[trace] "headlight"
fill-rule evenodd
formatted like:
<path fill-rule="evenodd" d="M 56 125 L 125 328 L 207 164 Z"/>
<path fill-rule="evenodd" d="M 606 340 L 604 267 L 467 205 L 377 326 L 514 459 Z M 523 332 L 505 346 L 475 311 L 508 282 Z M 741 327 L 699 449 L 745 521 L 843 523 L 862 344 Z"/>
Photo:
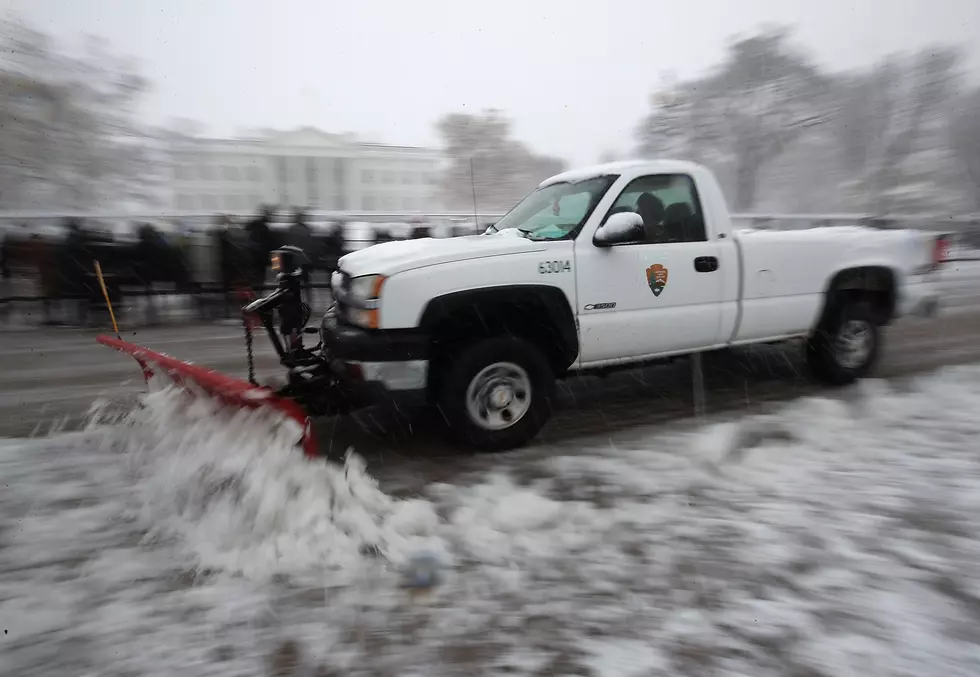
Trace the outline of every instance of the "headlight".
<path fill-rule="evenodd" d="M 366 329 L 375 329 L 379 328 L 378 310 L 365 310 L 353 307 L 347 307 L 345 315 L 348 322 L 355 326 Z"/>
<path fill-rule="evenodd" d="M 386 279 L 383 275 L 369 275 L 355 278 L 350 281 L 348 301 L 349 301 L 346 314 L 348 322 L 356 326 L 369 329 L 379 329 L 379 304 L 382 287 Z"/>
<path fill-rule="evenodd" d="M 386 279 L 383 275 L 369 275 L 352 279 L 350 286 L 350 300 L 352 305 L 365 309 L 376 309 L 380 298 L 382 287 Z"/>

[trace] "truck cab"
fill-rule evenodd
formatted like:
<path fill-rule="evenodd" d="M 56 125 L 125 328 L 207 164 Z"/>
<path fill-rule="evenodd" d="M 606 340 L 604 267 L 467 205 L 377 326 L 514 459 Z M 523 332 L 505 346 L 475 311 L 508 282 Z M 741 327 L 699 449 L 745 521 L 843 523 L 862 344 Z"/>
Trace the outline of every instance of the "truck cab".
<path fill-rule="evenodd" d="M 719 183 L 706 167 L 682 161 L 638 161 L 609 164 L 563 173 L 545 181 L 482 235 L 437 240 L 429 238 L 378 245 L 343 256 L 332 281 L 336 304 L 323 321 L 322 340 L 339 370 L 355 374 L 367 388 L 388 397 L 410 397 L 439 405 L 457 439 L 483 450 L 517 447 L 535 435 L 549 415 L 554 381 L 570 372 L 621 367 L 740 344 L 805 338 L 810 363 L 824 380 L 845 384 L 868 372 L 877 357 L 879 328 L 894 319 L 911 293 L 933 295 L 932 287 L 912 284 L 936 268 L 931 241 L 915 231 L 882 232 L 866 228 L 824 228 L 801 232 L 735 232 Z"/>
<path fill-rule="evenodd" d="M 738 290 L 737 252 L 731 239 L 731 224 L 720 189 L 709 171 L 689 163 L 663 162 L 620 165 L 621 172 L 581 225 L 581 232 L 574 240 L 573 257 L 577 272 L 572 293 L 580 330 L 579 368 L 625 363 L 715 347 L 725 342 L 723 314 L 735 318 L 731 302 Z M 551 178 L 541 191 L 573 191 L 575 172 Z M 609 176 L 581 182 L 609 181 Z M 566 197 L 557 201 L 562 211 Z"/>

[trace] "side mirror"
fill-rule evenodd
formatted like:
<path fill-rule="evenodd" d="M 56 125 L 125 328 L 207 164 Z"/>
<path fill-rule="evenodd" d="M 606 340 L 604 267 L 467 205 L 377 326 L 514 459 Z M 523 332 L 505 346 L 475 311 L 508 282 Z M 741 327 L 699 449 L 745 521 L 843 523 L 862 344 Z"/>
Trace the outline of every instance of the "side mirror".
<path fill-rule="evenodd" d="M 597 230 L 594 236 L 594 242 L 597 246 L 606 247 L 618 244 L 644 239 L 644 224 L 641 216 L 634 212 L 620 212 L 610 216 L 606 222 Z"/>

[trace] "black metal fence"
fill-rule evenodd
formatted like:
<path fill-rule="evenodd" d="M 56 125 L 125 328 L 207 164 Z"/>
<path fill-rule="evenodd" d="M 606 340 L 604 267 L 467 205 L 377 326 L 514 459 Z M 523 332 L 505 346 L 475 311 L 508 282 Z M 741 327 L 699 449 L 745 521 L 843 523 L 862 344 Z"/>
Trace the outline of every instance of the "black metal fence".
<path fill-rule="evenodd" d="M 210 236 L 200 234 L 183 238 L 182 251 L 189 268 L 187 274 L 172 281 L 137 282 L 118 267 L 107 278 L 109 295 L 117 316 L 130 325 L 189 323 L 240 319 L 241 293 L 246 288 L 259 292 L 273 288 L 269 276 L 264 284 L 232 282 L 218 270 L 216 244 Z M 55 291 L 38 276 L 7 270 L 0 284 L 0 328 L 36 326 L 40 324 L 83 326 L 107 326 L 108 315 L 101 289 L 95 281 L 91 261 L 83 261 L 87 281 L 65 291 L 64 287 Z M 977 260 L 980 249 L 980 219 L 967 217 L 943 218 L 902 217 L 875 219 L 861 215 L 796 215 L 757 214 L 734 216 L 737 227 L 796 229 L 855 224 L 886 228 L 911 228 L 953 233 L 954 240 L 953 260 Z M 391 224 L 375 223 L 361 232 L 346 229 L 340 254 L 388 240 L 435 235 L 427 224 L 403 224 L 401 231 L 391 228 Z M 329 275 L 337 256 L 318 257 L 309 290 L 314 314 L 325 310 L 330 301 Z M 471 221 L 467 224 L 456 223 L 442 236 L 454 236 L 476 232 L 480 229 Z M 120 265 L 125 269 L 127 253 L 123 251 Z"/>
<path fill-rule="evenodd" d="M 174 289 L 137 287 L 107 288 L 114 314 L 119 322 L 127 326 L 147 326 L 184 323 L 189 324 L 226 320 L 238 324 L 241 320 L 241 308 L 247 301 L 244 289 L 225 289 L 212 285 L 202 285 L 193 291 L 178 292 Z M 100 291 L 96 294 L 69 294 L 49 296 L 25 294 L 0 296 L 0 328 L 15 329 L 41 325 L 79 327 L 109 327 L 110 320 L 104 296 Z M 324 312 L 332 301 L 329 282 L 318 280 L 304 286 L 304 295 L 316 314 Z M 275 289 L 275 284 L 268 283 L 248 289 L 256 294 Z"/>

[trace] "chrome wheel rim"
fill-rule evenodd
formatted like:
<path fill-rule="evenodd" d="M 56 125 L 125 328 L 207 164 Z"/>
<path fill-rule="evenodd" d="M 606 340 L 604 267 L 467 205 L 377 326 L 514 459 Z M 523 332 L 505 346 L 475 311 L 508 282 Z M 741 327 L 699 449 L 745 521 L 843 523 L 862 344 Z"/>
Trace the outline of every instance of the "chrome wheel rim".
<path fill-rule="evenodd" d="M 874 344 L 874 329 L 869 322 L 861 320 L 849 320 L 843 324 L 838 332 L 835 342 L 835 350 L 839 364 L 845 368 L 854 369 L 863 366 L 869 358 Z"/>
<path fill-rule="evenodd" d="M 471 420 L 479 427 L 486 430 L 502 430 L 513 426 L 525 416 L 530 408 L 532 392 L 530 378 L 526 370 L 516 364 L 508 362 L 498 362 L 485 367 L 471 381 L 466 392 L 466 409 Z"/>

